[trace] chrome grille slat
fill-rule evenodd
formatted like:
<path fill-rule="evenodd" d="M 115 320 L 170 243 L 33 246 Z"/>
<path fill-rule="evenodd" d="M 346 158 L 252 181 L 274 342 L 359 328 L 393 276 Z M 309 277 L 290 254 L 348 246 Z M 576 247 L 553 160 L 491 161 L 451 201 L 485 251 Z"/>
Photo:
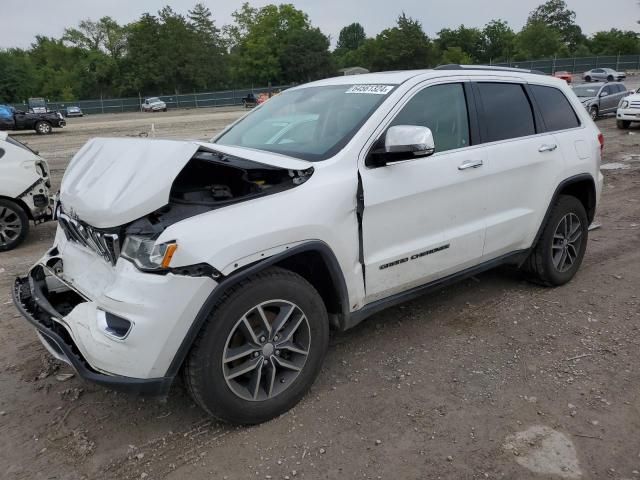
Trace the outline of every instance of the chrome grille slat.
<path fill-rule="evenodd" d="M 75 242 L 94 252 L 111 264 L 115 265 L 120 253 L 120 240 L 118 234 L 101 232 L 88 225 L 76 220 L 60 210 L 58 214 L 58 221 L 68 240 Z"/>

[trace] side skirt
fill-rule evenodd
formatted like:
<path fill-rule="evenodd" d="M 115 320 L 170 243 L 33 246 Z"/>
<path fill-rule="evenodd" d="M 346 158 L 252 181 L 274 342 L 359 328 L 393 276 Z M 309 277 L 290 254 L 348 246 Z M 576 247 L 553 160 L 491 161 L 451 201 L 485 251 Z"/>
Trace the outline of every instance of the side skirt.
<path fill-rule="evenodd" d="M 370 316 L 387 308 L 403 303 L 460 281 L 471 276 L 475 275 L 494 268 L 501 265 L 509 264 L 520 265 L 526 258 L 529 254 L 531 250 L 527 249 L 513 252 L 499 257 L 459 272 L 397 294 L 378 300 L 366 305 L 361 309 L 352 313 L 346 320 L 344 330 L 354 327 Z"/>

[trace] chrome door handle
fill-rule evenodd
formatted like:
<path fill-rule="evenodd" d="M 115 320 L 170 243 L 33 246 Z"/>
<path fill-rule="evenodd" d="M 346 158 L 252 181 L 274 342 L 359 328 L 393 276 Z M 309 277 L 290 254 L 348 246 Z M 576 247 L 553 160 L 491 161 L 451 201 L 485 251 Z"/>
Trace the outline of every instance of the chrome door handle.
<path fill-rule="evenodd" d="M 541 145 L 538 150 L 540 153 L 547 152 L 551 152 L 557 149 L 558 146 L 555 144 L 543 144 L 545 145 Z"/>
<path fill-rule="evenodd" d="M 478 168 L 482 166 L 484 161 L 480 160 L 475 160 L 477 161 L 470 160 L 472 161 L 466 161 L 462 163 L 462 164 L 458 166 L 458 170 L 464 170 L 472 168 Z"/>

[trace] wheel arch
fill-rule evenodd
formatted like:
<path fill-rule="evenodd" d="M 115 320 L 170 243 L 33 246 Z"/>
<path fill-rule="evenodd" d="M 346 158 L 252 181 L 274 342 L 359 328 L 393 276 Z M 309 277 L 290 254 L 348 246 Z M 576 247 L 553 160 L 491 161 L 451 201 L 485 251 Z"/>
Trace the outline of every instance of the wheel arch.
<path fill-rule="evenodd" d="M 31 210 L 24 201 L 18 198 L 9 197 L 9 196 L 0 195 L 0 199 L 5 200 L 7 200 L 15 203 L 22 208 L 29 219 L 30 220 L 34 220 L 33 215 Z"/>
<path fill-rule="evenodd" d="M 177 351 L 167 371 L 166 377 L 173 377 L 177 376 L 195 340 L 211 311 L 225 291 L 247 278 L 270 267 L 275 266 L 289 270 L 300 275 L 315 287 L 321 296 L 329 314 L 331 325 L 336 328 L 343 329 L 348 325 L 349 309 L 349 298 L 345 279 L 337 258 L 331 249 L 325 242 L 314 240 L 299 245 L 265 259 L 249 265 L 222 279 L 209 295 L 200 309 Z"/>
<path fill-rule="evenodd" d="M 550 201 L 533 243 L 532 247 L 536 245 L 551 214 L 552 208 L 559 196 L 564 195 L 568 195 L 573 196 L 579 200 L 585 208 L 589 224 L 593 221 L 595 215 L 596 205 L 596 186 L 594 178 L 589 173 L 583 173 L 568 178 L 562 181 L 557 187 Z"/>

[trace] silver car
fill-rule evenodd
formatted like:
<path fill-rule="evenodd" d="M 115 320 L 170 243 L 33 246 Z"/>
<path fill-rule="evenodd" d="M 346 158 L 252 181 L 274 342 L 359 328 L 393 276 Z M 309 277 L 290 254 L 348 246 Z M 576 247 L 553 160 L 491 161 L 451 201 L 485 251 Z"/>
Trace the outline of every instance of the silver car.
<path fill-rule="evenodd" d="M 596 68 L 583 73 L 583 80 L 587 82 L 596 81 L 620 81 L 626 78 L 626 74 L 623 72 L 619 72 L 613 69 L 609 68 Z"/>
<path fill-rule="evenodd" d="M 629 94 L 624 84 L 616 82 L 610 83 L 601 83 L 574 85 L 572 89 L 594 120 L 602 115 L 615 112 L 621 99 Z"/>

